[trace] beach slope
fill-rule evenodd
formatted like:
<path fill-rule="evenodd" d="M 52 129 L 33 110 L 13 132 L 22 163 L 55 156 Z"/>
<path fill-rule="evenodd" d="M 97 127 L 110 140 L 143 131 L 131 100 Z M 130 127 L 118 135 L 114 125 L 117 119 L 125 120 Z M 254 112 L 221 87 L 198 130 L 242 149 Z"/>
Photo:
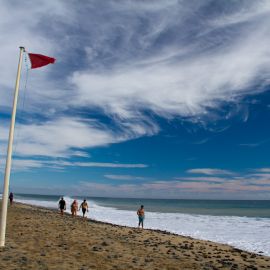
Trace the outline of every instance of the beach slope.
<path fill-rule="evenodd" d="M 229 246 L 175 235 L 164 232 L 123 227 L 85 219 L 73 218 L 69 215 L 61 216 L 55 211 L 16 203 L 8 209 L 8 218 L 6 247 L 0 249 L 0 269 L 10 270 L 49 269 L 70 269 L 87 270 L 98 269 L 102 270 L 111 269 L 159 269 L 205 269 L 270 269 L 270 258 L 242 251 Z"/>

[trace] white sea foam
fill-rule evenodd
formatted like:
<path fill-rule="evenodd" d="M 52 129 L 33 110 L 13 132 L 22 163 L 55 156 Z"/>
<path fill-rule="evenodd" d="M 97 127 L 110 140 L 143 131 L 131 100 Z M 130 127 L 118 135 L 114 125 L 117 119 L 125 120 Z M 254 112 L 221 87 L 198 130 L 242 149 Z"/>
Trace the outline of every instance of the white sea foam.
<path fill-rule="evenodd" d="M 202 215 L 171 213 L 165 213 L 147 212 L 145 220 L 145 228 L 164 230 L 181 235 L 190 236 L 198 239 L 214 241 L 220 243 L 228 244 L 235 247 L 252 252 L 259 253 L 270 256 L 270 218 L 234 217 L 236 216 L 218 216 Z M 102 221 L 125 226 L 136 227 L 138 222 L 136 214 L 132 211 L 124 210 L 120 210 L 110 207 L 104 207 L 97 204 L 93 201 L 89 201 L 90 209 L 86 216 L 95 220 Z M 28 204 L 52 208 L 57 208 L 58 202 L 33 200 L 26 200 L 18 199 L 16 201 Z M 72 203 L 73 199 L 69 197 L 64 197 L 67 204 L 67 212 L 70 212 L 70 204 Z"/>

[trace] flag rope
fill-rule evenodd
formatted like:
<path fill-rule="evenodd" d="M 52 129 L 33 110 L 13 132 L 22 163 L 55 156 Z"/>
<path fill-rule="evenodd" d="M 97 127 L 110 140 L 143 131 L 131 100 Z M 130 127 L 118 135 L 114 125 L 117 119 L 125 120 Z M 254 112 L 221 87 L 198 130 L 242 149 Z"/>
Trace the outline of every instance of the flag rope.
<path fill-rule="evenodd" d="M 25 100 L 27 88 L 28 78 L 30 67 L 29 69 L 27 58 L 27 52 L 24 52 L 24 60 L 26 68 L 26 75 L 24 87 L 24 94 L 23 98 L 22 113 L 24 110 Z"/>
<path fill-rule="evenodd" d="M 24 85 L 23 90 L 20 91 L 23 91 L 22 108 L 20 112 L 19 109 L 17 115 L 20 114 L 21 114 L 21 117 L 23 117 L 25 105 L 25 101 L 26 97 L 27 87 L 29 72 L 30 69 L 28 63 L 27 53 L 25 50 L 24 55 L 24 62 L 26 69 L 26 73 Z M 20 133 L 21 129 L 19 125 L 17 128 L 17 131 L 15 135 L 14 144 L 14 152 L 13 150 L 14 156 L 16 155 L 16 151 L 19 143 Z M 12 165 L 11 167 L 13 167 Z"/>

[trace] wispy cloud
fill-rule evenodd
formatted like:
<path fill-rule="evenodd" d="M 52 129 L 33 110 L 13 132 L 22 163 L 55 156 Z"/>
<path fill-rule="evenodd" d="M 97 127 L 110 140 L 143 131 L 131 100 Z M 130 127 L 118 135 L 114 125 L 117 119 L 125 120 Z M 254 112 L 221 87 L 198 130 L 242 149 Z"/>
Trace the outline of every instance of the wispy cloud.
<path fill-rule="evenodd" d="M 14 171 L 24 171 L 29 170 L 35 168 L 49 168 L 53 169 L 60 170 L 64 169 L 68 167 L 82 167 L 109 168 L 121 168 L 125 169 L 132 168 L 146 168 L 149 166 L 146 164 L 139 164 L 134 163 L 134 164 L 125 163 L 95 162 L 75 162 L 56 159 L 58 160 L 46 159 L 18 159 L 14 158 L 12 166 Z M 0 167 L 3 171 L 3 165 L 5 164 L 5 160 L 1 158 L 0 163 L 1 161 L 1 167 Z M 106 175 L 107 178 L 109 178 L 113 179 L 114 175 Z M 128 177 L 127 175 L 123 176 L 122 175 L 123 178 Z M 139 179 L 139 177 L 134 177 L 134 179 Z M 120 174 L 119 177 L 121 181 L 121 176 Z M 116 174 L 115 177 L 117 176 Z"/>
<path fill-rule="evenodd" d="M 81 3 L 36 0 L 34 4 L 30 1 L 5 2 L 1 4 L 0 17 L 1 38 L 5 41 L 1 49 L 0 62 L 6 64 L 0 66 L 1 80 L 0 84 L 1 98 L 0 103 L 2 110 L 10 111 L 18 53 L 17 47 L 22 45 L 34 52 L 47 54 L 57 58 L 57 64 L 43 70 L 30 72 L 25 110 L 27 114 L 36 117 L 25 119 L 24 123 L 16 126 L 22 129 L 16 153 L 19 157 L 32 156 L 71 158 L 75 156 L 85 156 L 89 148 L 118 143 L 140 137 L 156 135 L 161 129 L 154 119 L 157 116 L 169 119 L 180 116 L 195 123 L 214 122 L 220 119 L 219 110 L 223 104 L 235 104 L 237 114 L 241 108 L 238 103 L 243 97 L 265 90 L 265 85 L 269 84 L 270 60 L 270 6 L 269 1 L 259 1 L 235 2 L 232 9 L 226 1 L 219 3 L 219 9 L 214 12 L 209 12 L 212 1 L 208 0 L 195 2 L 170 0 L 153 2 L 137 1 L 107 1 L 105 5 L 101 0 Z M 87 111 L 92 108 L 110 119 L 109 123 L 98 117 L 90 121 L 84 114 L 73 116 L 75 111 Z M 221 118 L 227 119 L 234 114 L 226 112 Z M 248 111 L 245 107 L 244 122 L 248 117 Z M 215 172 L 207 170 L 201 173 L 210 175 Z"/>
<path fill-rule="evenodd" d="M 270 199 L 270 177 L 268 176 L 260 179 L 256 178 L 250 178 L 249 181 L 245 181 L 246 176 L 237 179 L 217 178 L 209 179 L 207 178 L 203 179 L 198 177 L 197 181 L 182 181 L 182 179 L 150 181 L 142 183 L 130 184 L 126 183 L 108 184 L 101 183 L 94 181 L 81 181 L 79 186 L 76 187 L 77 192 L 84 192 L 102 196 L 109 195 L 117 197 L 121 196 L 134 197 L 163 198 L 205 198 L 220 199 L 224 198 L 237 199 Z"/>
<path fill-rule="evenodd" d="M 107 174 L 105 175 L 104 176 L 104 177 L 109 179 L 116 180 L 125 180 L 123 181 L 128 180 L 126 181 L 135 180 L 145 180 L 149 178 L 144 177 L 129 175 L 119 175 Z"/>
<path fill-rule="evenodd" d="M 193 144 L 198 145 L 204 144 L 208 142 L 210 139 L 211 138 L 207 138 L 203 139 L 199 141 L 193 142 Z"/>
<path fill-rule="evenodd" d="M 89 121 L 82 121 L 82 119 L 70 118 L 65 117 L 37 124 L 18 125 L 19 133 L 17 144 L 16 154 L 20 156 L 40 156 L 63 157 L 67 157 L 75 155 L 79 155 L 80 156 L 84 149 L 87 148 L 106 145 L 112 143 L 120 142 L 124 138 L 119 135 L 119 136 L 96 121 L 87 120 Z"/>
<path fill-rule="evenodd" d="M 113 168 L 145 168 L 149 166 L 146 164 L 132 164 L 114 163 L 107 163 L 89 162 L 73 162 L 72 165 L 74 166 L 91 167 L 96 167 Z"/>
<path fill-rule="evenodd" d="M 129 140 L 145 135 L 155 134 L 155 126 L 149 127 L 139 123 L 132 125 L 131 123 L 127 124 L 123 123 L 118 129 L 109 127 L 94 119 L 86 119 L 70 117 L 63 117 L 37 123 L 17 124 L 16 128 L 15 145 L 15 154 L 20 157 L 34 156 L 55 158 L 56 157 L 67 158 L 75 156 L 85 157 L 89 157 L 89 155 L 86 151 L 90 148 L 104 146 Z M 6 137 L 1 135 L 0 141 L 3 152 L 6 152 L 7 139 L 8 135 L 8 124 L 6 123 L 4 127 Z"/>
<path fill-rule="evenodd" d="M 224 198 L 229 199 L 270 199 L 270 173 L 260 173 L 255 171 L 261 169 L 257 169 L 233 176 L 224 175 L 222 176 L 208 176 L 180 177 L 172 179 L 156 180 L 149 178 L 145 181 L 141 181 L 144 177 L 121 174 L 110 174 L 104 175 L 107 179 L 120 181 L 112 181 L 105 183 L 92 179 L 84 180 L 73 186 L 65 187 L 54 189 L 44 187 L 43 192 L 47 191 L 51 193 L 56 190 L 60 193 L 65 192 L 75 194 L 90 195 L 94 196 L 135 197 L 160 198 L 195 198 L 220 199 Z M 77 163 L 71 163 L 62 161 L 54 164 L 49 162 L 48 166 L 56 165 L 60 167 L 67 166 L 77 166 Z M 140 164 L 116 164 L 120 166 L 115 168 L 134 168 L 138 165 L 138 168 L 145 168 Z M 106 163 L 98 163 L 89 165 L 105 166 L 107 168 L 114 168 L 114 164 Z M 23 162 L 17 166 L 27 166 L 32 163 L 30 159 L 29 163 Z M 32 162 L 33 166 L 39 166 L 39 163 Z M 137 177 L 137 181 L 131 182 L 136 179 Z"/>
<path fill-rule="evenodd" d="M 226 13 L 223 14 L 215 19 L 211 24 L 215 27 L 225 27 L 233 25 L 247 22 L 255 20 L 259 17 L 263 16 L 267 16 L 268 12 L 270 12 L 270 6 L 268 1 L 255 1 L 249 5 L 250 3 L 245 4 L 241 6 L 240 7 L 239 9 L 231 10 L 231 12 L 226 14 Z"/>
<path fill-rule="evenodd" d="M 99 72 L 94 72 L 90 70 L 77 71 L 70 77 L 70 81 L 79 93 L 74 100 L 75 104 L 97 105 L 104 109 L 107 114 L 115 114 L 122 119 L 128 119 L 134 117 L 134 112 L 142 112 L 147 109 L 162 117 L 170 117 L 177 115 L 194 118 L 199 121 L 209 113 L 209 109 L 217 108 L 221 102 L 237 102 L 243 95 L 254 93 L 253 83 L 258 84 L 258 80 L 263 84 L 267 79 L 267 72 L 270 68 L 268 63 L 269 55 L 269 49 L 267 45 L 269 17 L 260 15 L 269 13 L 269 4 L 262 5 L 258 3 L 235 7 L 236 12 L 232 10 L 222 21 L 217 21 L 217 14 L 209 17 L 206 24 L 200 21 L 199 17 L 193 16 L 198 27 L 194 29 L 195 35 L 189 35 L 189 41 L 178 37 L 167 44 L 164 36 L 164 46 L 156 50 L 156 39 L 161 37 L 170 29 L 171 33 L 178 29 L 185 37 L 186 16 L 194 15 L 198 12 L 203 12 L 203 8 L 210 3 L 207 1 L 193 6 L 193 12 L 188 4 L 180 4 L 175 2 L 169 6 L 170 16 L 165 17 L 166 11 L 153 8 L 143 12 L 139 10 L 128 18 L 133 22 L 124 27 L 127 17 L 122 17 L 116 4 L 113 16 L 120 16 L 116 20 L 121 26 L 120 36 L 132 32 L 130 39 L 124 39 L 125 45 L 130 48 L 134 48 L 133 41 L 137 35 L 146 47 L 153 49 L 152 55 L 139 53 L 136 58 L 125 54 L 126 59 L 112 68 L 104 68 Z M 148 22 L 143 34 L 136 29 L 141 22 L 140 18 L 145 18 Z M 103 35 L 110 35 L 111 27 L 105 24 Z M 156 23 L 156 17 L 163 19 L 153 35 L 153 29 L 157 28 Z M 242 13 L 245 17 L 244 21 L 238 22 L 232 18 L 241 17 Z M 254 47 L 255 39 L 257 43 L 255 52 Z M 226 31 L 226 27 L 230 27 L 230 31 Z M 113 48 L 108 48 L 110 54 Z M 108 93 L 101 96 L 100 93 Z M 214 26 L 216 31 L 212 31 Z"/>
<path fill-rule="evenodd" d="M 255 171 L 263 173 L 270 173 L 270 168 L 258 168 L 260 169 L 256 169 Z"/>
<path fill-rule="evenodd" d="M 265 140 L 264 140 L 252 143 L 243 143 L 239 144 L 240 146 L 251 147 L 251 148 L 260 146 L 270 141 L 269 140 L 269 139 Z"/>
<path fill-rule="evenodd" d="M 220 169 L 206 168 L 197 168 L 195 169 L 191 169 L 187 170 L 187 173 L 196 174 L 213 175 L 232 175 L 233 173 L 232 171 Z"/>
<path fill-rule="evenodd" d="M 194 182 L 215 183 L 223 183 L 224 181 L 228 181 L 228 179 L 222 177 L 212 176 L 208 176 L 202 177 L 196 176 L 198 177 L 175 177 L 176 180 L 180 180 L 182 182 Z"/>

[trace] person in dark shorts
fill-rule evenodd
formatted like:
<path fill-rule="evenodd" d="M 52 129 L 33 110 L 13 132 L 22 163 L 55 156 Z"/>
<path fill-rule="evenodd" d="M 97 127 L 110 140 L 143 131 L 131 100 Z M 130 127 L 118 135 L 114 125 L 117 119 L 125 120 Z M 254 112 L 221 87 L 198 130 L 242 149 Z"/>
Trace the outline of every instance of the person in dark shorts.
<path fill-rule="evenodd" d="M 64 213 L 64 210 L 66 210 L 66 203 L 63 197 L 62 197 L 59 202 L 59 207 L 61 215 L 65 214 Z"/>
<path fill-rule="evenodd" d="M 10 205 L 12 205 L 14 197 L 13 193 L 11 191 L 9 195 Z"/>
<path fill-rule="evenodd" d="M 84 199 L 84 200 L 81 204 L 79 210 L 82 209 L 83 215 L 84 218 L 85 216 L 86 210 L 88 213 L 88 205 L 86 201 L 86 199 Z"/>
<path fill-rule="evenodd" d="M 139 228 L 140 226 L 140 224 L 143 229 L 143 223 L 145 216 L 144 207 L 145 206 L 141 205 L 140 209 L 138 209 L 137 213 L 139 221 L 138 226 Z"/>

